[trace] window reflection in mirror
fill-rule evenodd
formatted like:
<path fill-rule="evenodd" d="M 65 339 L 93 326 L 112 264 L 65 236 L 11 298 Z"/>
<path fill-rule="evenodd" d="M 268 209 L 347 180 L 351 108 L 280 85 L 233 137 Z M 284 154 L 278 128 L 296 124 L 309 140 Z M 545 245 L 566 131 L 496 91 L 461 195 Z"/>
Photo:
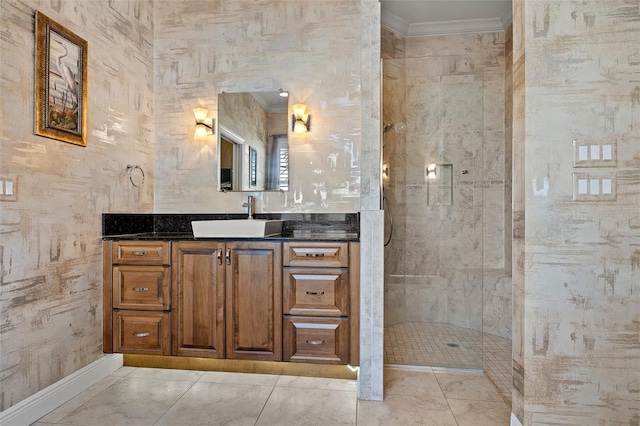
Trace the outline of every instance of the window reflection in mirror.
<path fill-rule="evenodd" d="M 280 96 L 278 92 L 264 92 L 223 93 L 218 96 L 218 164 L 219 190 L 224 191 L 288 191 L 289 162 L 288 143 L 288 99 Z"/>

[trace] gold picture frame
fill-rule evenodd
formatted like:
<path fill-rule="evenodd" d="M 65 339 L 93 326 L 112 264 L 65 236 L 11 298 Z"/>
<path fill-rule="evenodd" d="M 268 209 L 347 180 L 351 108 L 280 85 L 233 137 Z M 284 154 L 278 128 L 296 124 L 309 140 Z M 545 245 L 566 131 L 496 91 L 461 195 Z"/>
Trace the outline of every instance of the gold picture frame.
<path fill-rule="evenodd" d="M 87 42 L 71 31 L 39 12 L 36 12 L 35 51 L 35 134 L 46 137 L 82 146 L 87 146 Z"/>

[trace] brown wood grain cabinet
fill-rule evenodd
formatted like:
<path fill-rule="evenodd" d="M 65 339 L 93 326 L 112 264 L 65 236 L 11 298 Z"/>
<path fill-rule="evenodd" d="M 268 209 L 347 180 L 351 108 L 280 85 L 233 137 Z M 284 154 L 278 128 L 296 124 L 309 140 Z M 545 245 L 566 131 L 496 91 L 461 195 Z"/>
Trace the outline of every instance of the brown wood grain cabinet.
<path fill-rule="evenodd" d="M 103 245 L 104 267 L 104 308 L 103 325 L 104 331 L 103 348 L 104 352 L 113 352 L 161 355 L 171 355 L 170 339 L 171 333 L 170 311 L 171 307 L 170 297 L 171 287 L 170 260 L 170 243 L 163 241 L 105 241 Z"/>
<path fill-rule="evenodd" d="M 271 361 L 283 361 L 359 365 L 359 244 L 344 242 L 254 241 L 116 241 L 103 242 L 104 278 L 104 352 Z"/>
<path fill-rule="evenodd" d="M 359 298 L 359 283 L 351 279 L 351 274 L 359 279 L 358 266 L 359 246 L 345 242 L 300 242 L 296 241 L 283 243 L 284 260 L 283 269 L 283 311 L 284 315 L 283 336 L 284 361 L 358 365 L 359 327 L 358 314 Z"/>
<path fill-rule="evenodd" d="M 173 295 L 172 330 L 173 355 L 215 358 L 225 358 L 224 307 L 225 292 L 224 287 L 225 266 L 224 255 L 225 244 L 218 242 L 191 242 L 182 241 L 173 243 L 172 267 L 174 288 Z"/>
<path fill-rule="evenodd" d="M 252 241 L 227 243 L 225 255 L 227 264 L 226 277 L 226 357 L 230 359 L 242 359 L 276 361 L 282 361 L 282 251 L 280 242 L 261 242 Z"/>
<path fill-rule="evenodd" d="M 173 353 L 180 356 L 278 361 L 282 360 L 281 341 L 281 244 L 277 242 L 214 242 L 199 241 L 195 242 L 176 242 L 173 246 L 173 277 L 174 285 L 173 306 Z"/>

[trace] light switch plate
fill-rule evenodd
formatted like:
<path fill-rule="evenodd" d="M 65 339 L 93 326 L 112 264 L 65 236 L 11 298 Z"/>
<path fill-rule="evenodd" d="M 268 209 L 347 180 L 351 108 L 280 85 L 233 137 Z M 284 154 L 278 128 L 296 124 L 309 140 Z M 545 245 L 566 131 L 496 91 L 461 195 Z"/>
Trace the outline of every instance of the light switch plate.
<path fill-rule="evenodd" d="M 616 186 L 616 176 L 615 172 L 588 172 L 583 173 L 573 173 L 573 201 L 614 201 L 617 199 Z"/>
<path fill-rule="evenodd" d="M 17 201 L 17 177 L 0 176 L 0 201 L 9 201 L 13 202 Z"/>
<path fill-rule="evenodd" d="M 596 167 L 617 167 L 617 140 L 583 140 L 573 139 L 573 168 Z"/>

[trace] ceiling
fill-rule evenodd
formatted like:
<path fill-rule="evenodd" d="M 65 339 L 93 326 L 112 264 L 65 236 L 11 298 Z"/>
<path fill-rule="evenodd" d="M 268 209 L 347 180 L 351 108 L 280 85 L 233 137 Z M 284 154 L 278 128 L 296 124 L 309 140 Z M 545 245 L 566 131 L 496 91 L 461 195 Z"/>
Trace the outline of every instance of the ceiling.
<path fill-rule="evenodd" d="M 381 0 L 381 21 L 383 26 L 406 37 L 412 37 L 437 35 L 504 31 L 512 21 L 512 0 L 397 0 L 391 1 Z"/>

